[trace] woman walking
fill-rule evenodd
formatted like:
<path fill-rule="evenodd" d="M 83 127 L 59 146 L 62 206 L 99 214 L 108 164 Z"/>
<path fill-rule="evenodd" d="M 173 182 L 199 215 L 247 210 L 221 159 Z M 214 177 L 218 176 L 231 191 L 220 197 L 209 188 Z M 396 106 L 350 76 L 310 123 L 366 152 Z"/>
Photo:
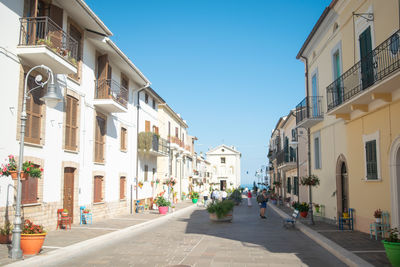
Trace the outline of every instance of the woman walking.
<path fill-rule="evenodd" d="M 252 205 L 251 199 L 252 197 L 251 190 L 248 190 L 247 196 L 248 198 L 248 207 L 251 207 Z"/>

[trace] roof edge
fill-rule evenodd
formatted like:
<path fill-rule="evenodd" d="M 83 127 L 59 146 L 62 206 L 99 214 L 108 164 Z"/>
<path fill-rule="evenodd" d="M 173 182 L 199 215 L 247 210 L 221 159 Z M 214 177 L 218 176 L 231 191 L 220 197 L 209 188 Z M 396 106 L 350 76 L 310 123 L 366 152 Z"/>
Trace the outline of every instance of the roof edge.
<path fill-rule="evenodd" d="M 83 0 L 76 0 L 77 3 L 87 12 L 89 16 L 91 16 L 100 27 L 105 31 L 108 36 L 112 36 L 113 34 L 108 28 L 101 20 L 93 11 Z"/>

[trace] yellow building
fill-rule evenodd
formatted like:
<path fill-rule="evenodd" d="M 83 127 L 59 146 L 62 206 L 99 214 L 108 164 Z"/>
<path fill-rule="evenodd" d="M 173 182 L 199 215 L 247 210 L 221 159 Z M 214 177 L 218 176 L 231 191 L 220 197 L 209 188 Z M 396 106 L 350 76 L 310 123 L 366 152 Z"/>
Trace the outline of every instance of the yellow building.
<path fill-rule="evenodd" d="M 355 228 L 362 231 L 368 231 L 375 210 L 379 208 L 390 213 L 392 227 L 399 225 L 400 163 L 400 79 L 400 65 L 399 2 L 395 0 L 375 0 L 353 1 L 334 0 L 325 10 L 301 49 L 298 55 L 306 64 L 307 79 L 306 102 L 303 108 L 297 108 L 300 113 L 306 111 L 305 118 L 301 123 L 306 124 L 310 130 L 312 172 L 321 178 L 321 187 L 312 190 L 314 201 L 326 202 L 326 217 L 334 219 L 345 209 L 355 208 Z"/>

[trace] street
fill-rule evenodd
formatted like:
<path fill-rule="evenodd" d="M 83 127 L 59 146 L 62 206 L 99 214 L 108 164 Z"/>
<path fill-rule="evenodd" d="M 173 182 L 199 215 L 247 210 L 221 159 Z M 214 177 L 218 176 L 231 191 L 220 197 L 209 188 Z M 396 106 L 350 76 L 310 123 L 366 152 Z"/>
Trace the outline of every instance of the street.
<path fill-rule="evenodd" d="M 152 228 L 134 236 L 127 236 L 123 239 L 117 240 L 100 246 L 88 252 L 84 251 L 57 264 L 57 266 L 176 266 L 295 266 L 345 266 L 342 262 L 296 229 L 285 229 L 282 225 L 282 219 L 271 210 L 267 210 L 267 220 L 261 219 L 258 214 L 258 208 L 253 198 L 253 205 L 250 209 L 245 201 L 234 209 L 234 219 L 232 223 L 213 223 L 209 221 L 208 214 L 204 208 L 199 207 L 191 213 L 171 219 L 164 225 Z"/>

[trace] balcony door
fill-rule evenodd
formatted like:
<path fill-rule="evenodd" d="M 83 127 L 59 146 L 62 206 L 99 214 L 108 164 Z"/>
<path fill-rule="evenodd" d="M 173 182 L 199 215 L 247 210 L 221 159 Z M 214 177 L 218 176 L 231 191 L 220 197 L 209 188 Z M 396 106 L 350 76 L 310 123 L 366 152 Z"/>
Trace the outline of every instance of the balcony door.
<path fill-rule="evenodd" d="M 333 63 L 333 70 L 335 85 L 335 96 L 334 96 L 336 99 L 335 103 L 338 105 L 342 103 L 343 102 L 344 92 L 342 82 L 340 79 L 338 79 L 341 75 L 341 70 L 340 55 L 340 51 L 338 50 L 334 53 L 333 54 L 333 59 L 332 57 Z"/>
<path fill-rule="evenodd" d="M 76 169 L 67 167 L 68 168 L 64 168 L 64 186 L 63 205 L 63 209 L 67 209 L 70 217 L 73 218 L 70 220 L 73 220 L 74 202 L 74 174 L 75 170 Z"/>
<path fill-rule="evenodd" d="M 109 63 L 108 56 L 107 54 L 98 57 L 97 64 L 97 96 L 98 98 L 103 99 L 109 98 L 112 96 L 110 91 L 111 89 L 111 81 L 112 69 Z"/>
<path fill-rule="evenodd" d="M 319 104 L 318 101 L 318 89 L 317 78 L 317 74 L 314 74 L 312 77 L 312 113 L 311 113 L 313 118 L 318 117 Z M 310 117 L 309 114 L 307 114 L 309 118 Z"/>
<path fill-rule="evenodd" d="M 371 40 L 371 29 L 369 26 L 365 31 L 360 34 L 359 39 L 360 50 L 361 66 L 361 68 L 362 90 L 372 85 L 373 83 L 373 73 L 374 75 L 373 66 L 372 41 Z"/>

